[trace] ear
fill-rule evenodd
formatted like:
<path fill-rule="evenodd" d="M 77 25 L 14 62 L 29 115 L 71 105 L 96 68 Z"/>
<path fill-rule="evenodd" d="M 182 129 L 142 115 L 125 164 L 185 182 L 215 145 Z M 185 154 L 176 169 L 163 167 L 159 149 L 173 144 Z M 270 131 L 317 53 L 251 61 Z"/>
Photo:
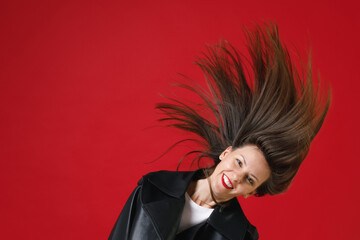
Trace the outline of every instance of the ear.
<path fill-rule="evenodd" d="M 222 160 L 227 154 L 231 152 L 232 148 L 230 145 L 228 148 L 227 148 L 220 154 L 219 159 Z"/>

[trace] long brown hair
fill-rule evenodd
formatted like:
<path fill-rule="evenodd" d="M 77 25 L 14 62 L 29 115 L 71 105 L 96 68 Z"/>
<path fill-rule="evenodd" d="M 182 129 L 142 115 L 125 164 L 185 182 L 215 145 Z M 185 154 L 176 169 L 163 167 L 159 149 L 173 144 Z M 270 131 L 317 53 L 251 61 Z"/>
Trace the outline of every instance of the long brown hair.
<path fill-rule="evenodd" d="M 209 169 L 210 174 L 219 162 L 219 156 L 229 145 L 235 149 L 247 144 L 255 144 L 262 151 L 271 170 L 271 177 L 257 189 L 257 196 L 268 194 L 272 195 L 284 192 L 290 184 L 309 150 L 310 144 L 321 127 L 330 104 L 330 87 L 327 92 L 321 91 L 320 84 L 316 89 L 313 83 L 310 56 L 306 66 L 299 71 L 291 60 L 288 49 L 280 40 L 277 25 L 270 22 L 262 27 L 257 25 L 253 31 L 245 29 L 247 47 L 250 58 L 247 58 L 226 41 L 221 41 L 218 45 L 207 47 L 207 53 L 200 57 L 195 62 L 205 74 L 209 89 L 205 90 L 194 82 L 182 83 L 178 85 L 195 93 L 202 99 L 203 103 L 195 105 L 191 105 L 173 98 L 168 98 L 170 102 L 156 104 L 156 108 L 163 112 L 166 116 L 158 120 L 167 122 L 167 126 L 175 127 L 192 133 L 201 138 L 195 140 L 201 143 L 203 148 L 189 153 L 198 153 L 197 161 L 204 157 L 214 160 L 214 166 Z"/>

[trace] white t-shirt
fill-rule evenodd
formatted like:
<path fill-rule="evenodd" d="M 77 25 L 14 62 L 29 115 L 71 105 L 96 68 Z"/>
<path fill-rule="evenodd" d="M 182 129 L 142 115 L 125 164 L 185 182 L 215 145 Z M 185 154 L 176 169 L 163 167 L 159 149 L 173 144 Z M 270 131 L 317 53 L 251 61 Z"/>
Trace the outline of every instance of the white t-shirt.
<path fill-rule="evenodd" d="M 184 208 L 182 214 L 181 220 L 177 233 L 181 232 L 186 229 L 205 221 L 206 221 L 213 211 L 214 209 L 207 208 L 199 205 L 194 202 L 186 192 L 185 194 L 185 203 Z"/>

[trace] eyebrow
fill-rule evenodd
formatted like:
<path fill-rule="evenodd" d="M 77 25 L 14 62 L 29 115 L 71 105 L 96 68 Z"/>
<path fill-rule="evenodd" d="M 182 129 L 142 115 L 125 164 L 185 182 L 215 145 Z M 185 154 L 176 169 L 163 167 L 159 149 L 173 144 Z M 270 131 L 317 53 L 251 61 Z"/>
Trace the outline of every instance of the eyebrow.
<path fill-rule="evenodd" d="M 255 175 L 251 174 L 250 175 L 252 176 L 258 181 L 257 177 Z"/>
<path fill-rule="evenodd" d="M 246 166 L 247 166 L 246 160 L 244 156 L 242 155 L 240 155 L 243 159 Z M 253 174 L 250 173 L 250 175 L 254 177 L 257 181 L 259 181 L 257 177 Z"/>

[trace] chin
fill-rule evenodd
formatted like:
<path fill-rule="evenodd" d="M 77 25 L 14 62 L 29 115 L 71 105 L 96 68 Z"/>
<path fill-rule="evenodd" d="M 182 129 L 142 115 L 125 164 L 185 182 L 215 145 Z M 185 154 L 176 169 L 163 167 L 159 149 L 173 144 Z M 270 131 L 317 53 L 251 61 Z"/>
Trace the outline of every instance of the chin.
<path fill-rule="evenodd" d="M 217 183 L 212 185 L 212 189 L 214 196 L 217 199 L 215 200 L 219 200 L 223 201 L 223 199 L 230 199 L 233 197 L 227 193 L 232 190 L 228 189 L 227 189 L 221 184 L 223 183 Z"/>

